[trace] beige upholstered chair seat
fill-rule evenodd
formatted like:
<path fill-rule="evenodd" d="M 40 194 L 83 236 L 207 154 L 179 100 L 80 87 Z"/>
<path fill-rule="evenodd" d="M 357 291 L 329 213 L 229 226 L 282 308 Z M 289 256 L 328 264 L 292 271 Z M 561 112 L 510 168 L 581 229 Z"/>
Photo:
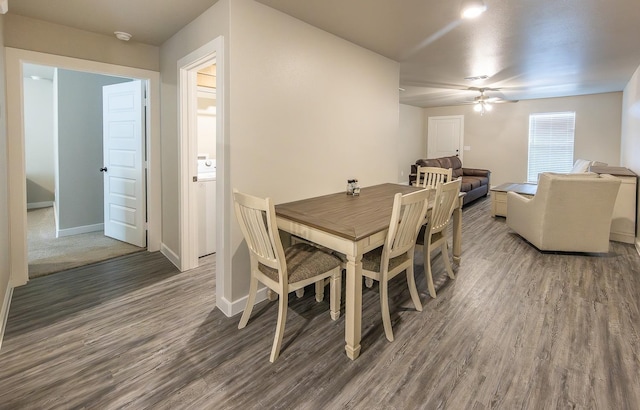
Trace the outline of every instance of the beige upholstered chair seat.
<path fill-rule="evenodd" d="M 285 258 L 288 271 L 288 279 L 290 283 L 299 282 L 316 276 L 340 266 L 342 262 L 339 258 L 306 243 L 299 243 L 285 249 Z M 268 277 L 275 281 L 279 281 L 278 270 L 259 263 L 257 268 Z"/>
<path fill-rule="evenodd" d="M 536 195 L 530 199 L 511 191 L 507 195 L 507 225 L 517 233 L 540 250 L 572 252 L 593 252 L 600 253 L 609 251 L 609 241 L 611 218 L 621 181 L 617 178 L 606 174 L 599 175 L 594 173 L 570 174 L 542 173 L 539 178 Z"/>
<path fill-rule="evenodd" d="M 363 269 L 371 271 L 380 271 L 383 247 L 379 247 L 363 255 L 362 263 Z M 389 259 L 389 270 L 393 270 L 405 262 L 409 259 L 408 255 L 405 253 L 393 258 Z"/>

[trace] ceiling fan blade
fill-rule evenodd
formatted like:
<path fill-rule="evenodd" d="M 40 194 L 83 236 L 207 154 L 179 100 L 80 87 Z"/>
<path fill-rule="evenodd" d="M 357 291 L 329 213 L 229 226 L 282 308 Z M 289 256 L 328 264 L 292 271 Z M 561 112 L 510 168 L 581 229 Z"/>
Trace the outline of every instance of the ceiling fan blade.
<path fill-rule="evenodd" d="M 520 101 L 518 100 L 511 100 L 503 99 L 499 99 L 494 101 L 489 101 L 493 104 L 494 103 L 499 103 L 497 104 L 504 103 L 516 103 Z"/>
<path fill-rule="evenodd" d="M 489 91 L 499 91 L 502 89 L 500 88 L 482 87 L 476 87 L 472 86 L 467 88 L 468 90 L 477 91 L 481 92 L 482 93 Z"/>
<path fill-rule="evenodd" d="M 422 81 L 402 80 L 401 79 L 400 84 L 401 87 L 409 86 L 407 87 L 418 87 L 434 89 L 439 89 L 462 90 L 460 91 L 468 90 L 468 87 L 464 85 L 451 83 L 426 82 Z"/>

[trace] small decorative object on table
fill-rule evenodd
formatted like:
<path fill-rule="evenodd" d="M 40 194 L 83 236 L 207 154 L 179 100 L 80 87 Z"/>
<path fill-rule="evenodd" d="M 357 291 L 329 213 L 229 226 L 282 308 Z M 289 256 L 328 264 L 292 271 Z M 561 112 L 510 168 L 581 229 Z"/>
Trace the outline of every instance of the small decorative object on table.
<path fill-rule="evenodd" d="M 358 185 L 358 180 L 356 179 L 349 179 L 347 185 L 347 194 L 350 195 L 359 195 L 360 193 L 360 188 Z"/>

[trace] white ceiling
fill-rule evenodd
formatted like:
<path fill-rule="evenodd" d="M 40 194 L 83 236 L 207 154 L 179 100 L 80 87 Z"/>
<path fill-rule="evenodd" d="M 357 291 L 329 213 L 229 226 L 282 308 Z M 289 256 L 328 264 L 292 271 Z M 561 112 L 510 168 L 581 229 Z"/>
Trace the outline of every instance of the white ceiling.
<path fill-rule="evenodd" d="M 477 19 L 461 21 L 459 15 L 460 0 L 256 0 L 401 63 L 400 86 L 406 90 L 400 93 L 401 102 L 422 107 L 458 104 L 472 99 L 478 92 L 462 91 L 470 86 L 498 87 L 502 91 L 487 94 L 516 100 L 596 93 L 622 90 L 640 63 L 640 0 L 485 0 L 488 10 Z M 492 76 L 482 84 L 465 81 L 464 77 L 486 75 Z"/>
<path fill-rule="evenodd" d="M 123 31 L 132 34 L 132 41 L 159 46 L 181 29 L 218 1 L 216 0 L 185 0 L 181 1 L 171 0 L 66 0 L 62 1 L 50 0 L 9 0 L 8 14 L 16 14 L 88 31 L 109 35 L 113 35 L 114 31 Z"/>
<path fill-rule="evenodd" d="M 402 103 L 424 107 L 460 104 L 473 99 L 478 93 L 465 89 L 470 86 L 500 88 L 500 92 L 488 92 L 489 96 L 499 96 L 516 100 L 621 91 L 640 63 L 640 6 L 639 0 L 485 0 L 489 10 L 476 20 L 461 21 L 459 17 L 459 0 L 258 0 L 262 3 L 387 57 L 400 62 L 400 99 Z M 113 31 L 125 31 L 134 35 L 132 41 L 160 45 L 218 0 L 191 0 L 178 2 L 171 0 L 65 0 L 63 8 L 56 0 L 9 0 L 9 12 L 112 36 Z M 466 82 L 465 76 L 490 75 L 489 79 L 481 83 Z"/>

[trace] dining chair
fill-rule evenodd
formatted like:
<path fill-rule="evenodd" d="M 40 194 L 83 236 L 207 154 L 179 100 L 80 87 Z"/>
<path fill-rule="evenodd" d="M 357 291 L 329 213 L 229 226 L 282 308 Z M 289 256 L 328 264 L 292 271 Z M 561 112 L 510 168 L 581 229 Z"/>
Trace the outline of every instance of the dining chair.
<path fill-rule="evenodd" d="M 269 361 L 274 362 L 279 356 L 286 320 L 288 304 L 288 294 L 311 284 L 324 283 L 325 278 L 330 278 L 330 305 L 331 315 L 334 320 L 339 316 L 342 263 L 339 258 L 308 243 L 297 243 L 284 250 L 277 226 L 274 204 L 270 198 L 260 198 L 245 194 L 234 189 L 234 200 L 235 212 L 250 253 L 250 267 L 251 273 L 249 293 L 246 306 L 238 326 L 239 330 L 245 327 L 250 317 L 254 305 L 259 281 L 279 296 L 279 304 L 276 331 Z"/>
<path fill-rule="evenodd" d="M 388 281 L 405 270 L 410 294 L 416 310 L 422 311 L 422 305 L 416 288 L 414 274 L 414 253 L 416 240 L 420 227 L 424 222 L 428 204 L 429 190 L 422 190 L 403 195 L 399 193 L 395 195 L 388 232 L 383 246 L 364 254 L 362 260 L 362 275 L 367 278 L 379 281 L 381 313 L 386 337 L 390 342 L 394 340 L 389 311 L 388 294 Z"/>
<path fill-rule="evenodd" d="M 425 188 L 436 188 L 437 183 L 441 183 L 450 182 L 452 178 L 452 168 L 447 168 L 431 167 L 419 166 L 417 170 L 416 186 L 419 186 Z"/>
<path fill-rule="evenodd" d="M 436 298 L 436 293 L 433 281 L 431 263 L 431 253 L 433 249 L 440 247 L 446 269 L 450 278 L 455 279 L 449 258 L 448 243 L 448 226 L 459 197 L 461 183 L 461 179 L 459 178 L 451 182 L 437 184 L 434 198 L 428 224 L 421 230 L 418 236 L 417 243 L 423 245 L 423 250 L 425 271 L 429 292 L 432 298 Z"/>

